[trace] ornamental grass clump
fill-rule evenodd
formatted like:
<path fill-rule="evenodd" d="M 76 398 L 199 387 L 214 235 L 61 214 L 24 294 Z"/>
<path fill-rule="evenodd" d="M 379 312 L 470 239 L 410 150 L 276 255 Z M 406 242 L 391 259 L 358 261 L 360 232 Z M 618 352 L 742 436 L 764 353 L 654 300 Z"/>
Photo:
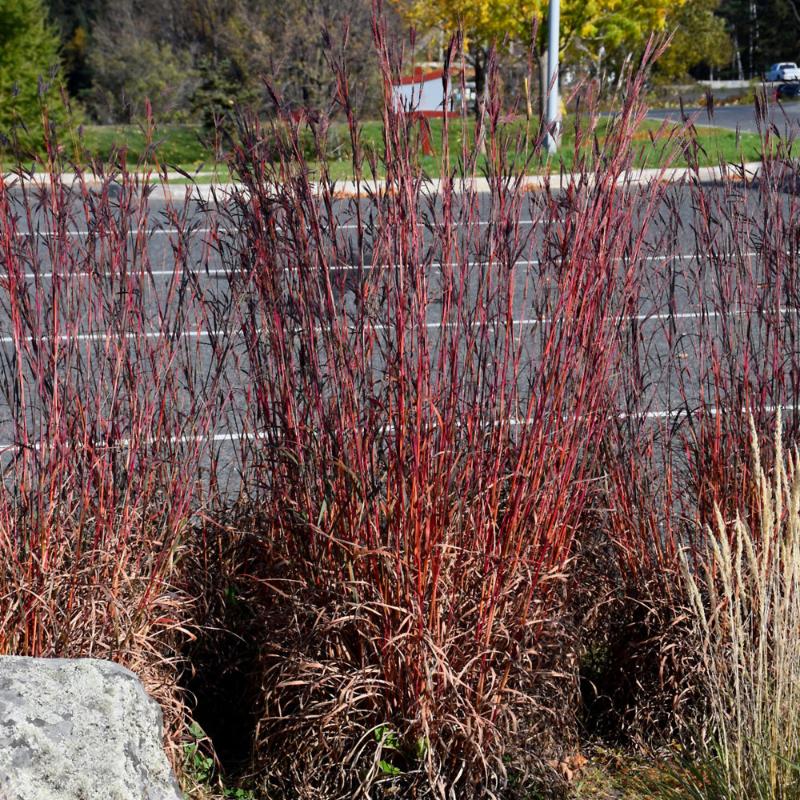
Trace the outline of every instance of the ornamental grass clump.
<path fill-rule="evenodd" d="M 703 686 L 709 714 L 707 723 L 708 741 L 703 755 L 710 768 L 694 771 L 697 784 L 702 785 L 709 796 L 738 799 L 789 800 L 800 797 L 800 457 L 796 448 L 784 451 L 779 416 L 775 436 L 775 456 L 771 477 L 763 463 L 754 427 L 752 435 L 752 471 L 756 506 L 748 516 L 756 521 L 751 525 L 738 513 L 726 520 L 717 507 L 714 528 L 708 530 L 708 545 L 699 574 L 695 574 L 684 559 L 684 578 L 691 604 L 696 633 L 702 643 Z"/>
<path fill-rule="evenodd" d="M 209 327 L 202 299 L 195 294 L 190 275 L 198 250 L 187 247 L 189 201 L 168 204 L 160 221 L 153 221 L 142 177 L 127 169 L 123 153 L 119 165 L 65 179 L 56 143 L 48 141 L 48 157 L 34 166 L 50 174 L 42 183 L 23 169 L 0 180 L 0 483 L 0 653 L 44 657 L 92 657 L 112 659 L 137 671 L 165 709 L 172 745 L 180 738 L 186 712 L 179 683 L 178 646 L 193 625 L 190 597 L 182 590 L 177 568 L 190 541 L 194 513 L 203 505 L 208 435 L 217 401 L 214 375 L 200 369 L 206 348 L 196 331 Z M 163 242 L 166 264 L 160 263 L 152 248 L 153 238 Z"/>
<path fill-rule="evenodd" d="M 760 434 L 800 393 L 797 193 L 785 193 L 792 163 L 766 162 L 756 185 L 728 179 L 710 185 L 700 172 L 690 121 L 654 132 L 660 169 L 642 178 L 643 87 L 655 50 L 649 48 L 639 71 L 620 83 L 624 99 L 614 119 L 600 118 L 591 85 L 575 96 L 573 174 L 551 175 L 534 191 L 524 175 L 545 162 L 545 127 L 508 119 L 500 104 L 496 58 L 489 58 L 487 93 L 457 121 L 442 119 L 438 174 L 425 176 L 424 122 L 395 103 L 391 87 L 403 68 L 377 14 L 374 33 L 385 92 L 380 147 L 369 145 L 353 112 L 344 51 L 328 51 L 335 105 L 328 110 L 290 108 L 271 86 L 272 118 L 239 112 L 228 143 L 234 186 L 177 188 L 128 170 L 124 152 L 89 172 L 62 163 L 54 144 L 34 177 L 23 169 L 0 186 L 0 653 L 110 657 L 142 672 L 177 727 L 185 715 L 179 683 L 197 694 L 197 712 L 226 765 L 243 769 L 276 797 L 497 797 L 527 792 L 529 772 L 578 763 L 580 723 L 609 738 L 682 732 L 684 710 L 696 700 L 684 609 L 690 587 L 705 609 L 706 660 L 717 665 L 719 698 L 732 646 L 725 591 L 739 605 L 738 655 L 760 647 L 764 701 L 789 702 L 790 686 L 776 699 L 778 652 L 775 603 L 786 582 L 757 595 L 747 569 L 752 560 L 770 582 L 790 550 L 764 546 L 763 486 L 750 480 L 748 409 Z M 718 701 L 714 712 L 738 765 L 753 757 L 753 725 Z M 353 182 L 333 180 L 336 117 L 346 120 Z M 445 89 L 466 79 L 457 37 L 446 52 Z M 682 148 L 690 169 L 677 183 L 664 180 Z M 736 556 L 729 587 L 714 559 Z M 784 500 L 771 525 L 785 526 L 793 501 Z M 795 437 L 798 415 L 786 412 L 785 437 Z M 794 479 L 795 458 L 779 481 L 783 493 Z M 761 750 L 792 735 L 778 726 Z M 681 549 L 693 577 L 678 581 Z"/>
<path fill-rule="evenodd" d="M 618 323 L 635 301 L 650 217 L 664 190 L 656 180 L 641 189 L 641 217 L 627 200 L 632 137 L 645 112 L 638 101 L 648 61 L 630 81 L 622 114 L 588 153 L 598 117 L 591 112 L 576 138 L 579 170 L 562 192 L 522 193 L 521 143 L 503 131 L 493 58 L 488 100 L 476 125 L 475 146 L 465 141 L 459 155 L 444 147 L 438 193 L 421 176 L 418 122 L 395 104 L 390 89 L 397 67 L 379 20 L 374 30 L 386 86 L 383 155 L 361 149 L 344 74 L 337 72 L 338 101 L 351 126 L 355 181 L 372 203 L 344 200 L 325 168 L 325 126 L 312 121 L 320 152 L 319 180 L 313 183 L 292 112 L 274 95 L 281 137 L 252 116 L 242 115 L 231 166 L 240 183 L 225 208 L 227 237 L 220 250 L 229 274 L 231 328 L 241 332 L 240 369 L 247 377 L 225 411 L 241 439 L 242 500 L 234 527 L 249 532 L 248 570 L 257 569 L 264 619 L 256 754 L 269 788 L 310 797 L 337 797 L 373 791 L 465 798 L 496 795 L 534 764 L 548 736 L 574 729 L 576 682 L 575 657 L 560 629 L 568 569 L 588 492 L 596 444 L 612 416 L 617 389 Z M 379 192 L 364 172 L 387 176 Z M 477 178 L 485 178 L 489 192 L 479 195 Z M 274 162 L 275 141 L 284 148 Z"/>
<path fill-rule="evenodd" d="M 693 125 L 698 116 L 714 124 L 712 112 L 688 116 L 681 140 L 689 170 L 663 192 L 658 211 L 662 224 L 653 227 L 649 264 L 637 273 L 637 312 L 619 320 L 619 398 L 598 453 L 591 511 L 596 515 L 597 544 L 609 559 L 606 614 L 600 617 L 611 650 L 631 654 L 637 663 L 608 664 L 611 675 L 593 676 L 588 695 L 597 697 L 606 730 L 671 731 L 671 736 L 694 738 L 684 723 L 692 716 L 694 657 L 684 632 L 685 585 L 679 579 L 681 549 L 693 565 L 706 550 L 705 531 L 716 526 L 715 506 L 727 520 L 738 511 L 749 526 L 758 522 L 748 516 L 757 503 L 750 461 L 749 411 L 764 449 L 770 452 L 775 413 L 781 409 L 785 441 L 797 443 L 799 418 L 797 400 L 800 391 L 798 246 L 796 221 L 800 210 L 792 127 L 763 97 L 755 108 L 765 157 L 755 178 L 750 165 L 720 162 L 721 180 L 712 180 L 698 167 L 703 157 Z"/>

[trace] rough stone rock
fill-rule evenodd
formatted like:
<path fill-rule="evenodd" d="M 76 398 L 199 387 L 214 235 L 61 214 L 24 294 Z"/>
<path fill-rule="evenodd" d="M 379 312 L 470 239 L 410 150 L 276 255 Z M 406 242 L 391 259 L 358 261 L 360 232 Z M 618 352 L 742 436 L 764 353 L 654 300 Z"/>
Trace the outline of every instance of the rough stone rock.
<path fill-rule="evenodd" d="M 0 656 L 0 800 L 181 800 L 182 796 L 163 749 L 161 709 L 148 695 L 135 674 L 111 662 L 91 659 L 40 659 Z"/>

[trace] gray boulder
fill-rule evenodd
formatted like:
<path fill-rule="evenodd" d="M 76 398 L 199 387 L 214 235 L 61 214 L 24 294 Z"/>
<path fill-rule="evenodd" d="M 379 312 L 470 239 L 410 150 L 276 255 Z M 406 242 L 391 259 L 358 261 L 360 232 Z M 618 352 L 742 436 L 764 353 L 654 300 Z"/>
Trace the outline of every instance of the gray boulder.
<path fill-rule="evenodd" d="M 91 659 L 39 659 L 20 657 L 0 657 L 0 800 L 181 800 L 182 796 L 163 749 L 161 709 L 148 695 L 135 674 L 111 662 Z"/>

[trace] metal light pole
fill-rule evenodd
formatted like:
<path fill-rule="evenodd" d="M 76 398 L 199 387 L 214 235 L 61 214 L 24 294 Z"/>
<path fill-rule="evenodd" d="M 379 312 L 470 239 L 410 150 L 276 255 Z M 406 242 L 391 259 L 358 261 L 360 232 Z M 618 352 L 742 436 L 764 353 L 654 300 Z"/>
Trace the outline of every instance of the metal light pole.
<path fill-rule="evenodd" d="M 548 91 L 546 120 L 548 128 L 546 143 L 548 153 L 554 154 L 558 148 L 561 130 L 559 84 L 558 80 L 559 58 L 560 0 L 549 0 L 548 23 Z"/>

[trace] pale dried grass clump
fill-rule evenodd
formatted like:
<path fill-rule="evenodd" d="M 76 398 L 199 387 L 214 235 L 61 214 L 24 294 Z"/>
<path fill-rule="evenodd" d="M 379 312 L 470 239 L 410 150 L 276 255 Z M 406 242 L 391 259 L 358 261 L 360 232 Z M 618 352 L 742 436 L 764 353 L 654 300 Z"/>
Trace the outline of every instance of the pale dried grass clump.
<path fill-rule="evenodd" d="M 727 522 L 717 508 L 715 530 L 708 529 L 709 546 L 699 575 L 694 576 L 684 558 L 683 571 L 694 615 L 696 632 L 703 642 L 702 663 L 710 713 L 710 754 L 714 763 L 705 779 L 712 779 L 716 796 L 731 798 L 800 798 L 800 773 L 797 764 L 800 753 L 800 468 L 800 452 L 783 452 L 779 417 L 775 443 L 775 465 L 771 479 L 763 467 L 754 424 L 752 428 L 753 475 L 759 501 L 751 527 L 739 515 Z"/>

